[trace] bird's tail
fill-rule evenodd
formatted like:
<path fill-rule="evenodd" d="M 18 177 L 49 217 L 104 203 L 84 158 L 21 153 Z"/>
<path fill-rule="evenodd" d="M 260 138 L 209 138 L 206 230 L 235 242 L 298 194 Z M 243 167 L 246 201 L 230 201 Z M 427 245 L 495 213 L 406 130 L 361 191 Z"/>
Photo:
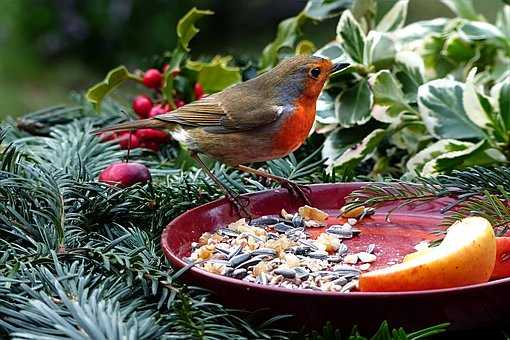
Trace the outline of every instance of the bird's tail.
<path fill-rule="evenodd" d="M 95 133 L 100 133 L 114 131 L 123 131 L 142 128 L 167 129 L 172 128 L 174 124 L 151 118 L 145 119 L 125 122 L 109 126 L 93 131 Z"/>

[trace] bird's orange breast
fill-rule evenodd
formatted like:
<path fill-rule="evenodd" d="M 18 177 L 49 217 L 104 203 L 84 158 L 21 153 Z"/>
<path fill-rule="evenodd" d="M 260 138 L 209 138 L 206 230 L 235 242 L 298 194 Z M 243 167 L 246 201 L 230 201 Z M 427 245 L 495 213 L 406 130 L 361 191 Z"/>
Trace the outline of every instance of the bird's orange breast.
<path fill-rule="evenodd" d="M 288 154 L 301 146 L 308 136 L 315 119 L 316 101 L 311 98 L 302 97 L 297 102 L 295 110 L 282 122 L 278 132 L 274 136 L 272 142 L 272 148 L 274 153 L 283 156 Z"/>

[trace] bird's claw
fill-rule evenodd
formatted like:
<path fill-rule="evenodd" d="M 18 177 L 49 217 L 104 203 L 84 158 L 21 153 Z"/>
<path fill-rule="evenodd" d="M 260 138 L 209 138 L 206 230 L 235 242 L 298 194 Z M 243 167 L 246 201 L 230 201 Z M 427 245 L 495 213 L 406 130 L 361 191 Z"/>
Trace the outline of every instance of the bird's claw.
<path fill-rule="evenodd" d="M 226 197 L 230 202 L 233 206 L 240 218 L 245 218 L 249 221 L 251 221 L 254 217 L 254 215 L 249 211 L 248 207 L 250 203 L 250 201 L 248 197 L 243 197 L 239 195 L 226 195 Z"/>
<path fill-rule="evenodd" d="M 311 205 L 311 201 L 309 196 L 310 196 L 312 191 L 311 190 L 308 186 L 302 185 L 299 184 L 289 180 L 285 180 L 280 183 L 282 187 L 286 189 L 295 197 L 296 197 L 301 200 L 307 205 Z"/>

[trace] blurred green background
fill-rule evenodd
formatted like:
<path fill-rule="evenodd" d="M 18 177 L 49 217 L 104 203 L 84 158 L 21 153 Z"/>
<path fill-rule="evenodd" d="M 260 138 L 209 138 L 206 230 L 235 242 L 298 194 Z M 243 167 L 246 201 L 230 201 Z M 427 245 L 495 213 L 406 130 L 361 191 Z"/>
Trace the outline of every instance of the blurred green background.
<path fill-rule="evenodd" d="M 69 91 L 82 91 L 102 78 L 108 70 L 122 63 L 133 69 L 149 67 L 154 57 L 174 47 L 176 22 L 192 7 L 214 10 L 215 15 L 202 20 L 199 24 L 201 31 L 191 44 L 193 56 L 222 54 L 255 57 L 274 36 L 278 22 L 299 12 L 305 4 L 306 0 L 262 0 L 240 1 L 210 0 L 197 1 L 175 0 L 155 0 L 151 1 L 133 0 L 4 0 L 0 2 L 0 118 L 9 115 L 15 116 L 47 106 L 69 102 Z M 451 16 L 451 12 L 438 0 L 410 0 L 408 22 L 437 17 Z M 319 45 L 333 38 L 337 19 L 333 19 L 317 25 L 308 25 L 304 33 Z M 491 22 L 503 4 L 498 0 L 475 1 L 476 8 Z M 384 13 L 396 0 L 378 0 L 379 13 Z"/>

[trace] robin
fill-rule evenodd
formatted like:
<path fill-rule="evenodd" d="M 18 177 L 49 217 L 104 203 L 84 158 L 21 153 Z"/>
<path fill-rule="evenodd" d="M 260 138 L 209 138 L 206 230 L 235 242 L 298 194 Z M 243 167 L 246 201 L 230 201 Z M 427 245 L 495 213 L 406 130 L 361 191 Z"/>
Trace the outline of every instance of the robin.
<path fill-rule="evenodd" d="M 159 115 L 152 118 L 122 123 L 101 129 L 97 132 L 128 130 L 142 128 L 168 129 L 174 139 L 186 146 L 192 156 L 200 166 L 238 208 L 246 212 L 238 196 L 223 184 L 208 168 L 199 155 L 204 154 L 239 170 L 276 181 L 309 204 L 308 198 L 302 186 L 285 178 L 277 176 L 261 170 L 251 168 L 243 164 L 266 161 L 283 157 L 294 151 L 304 143 L 314 123 L 316 111 L 316 101 L 329 75 L 350 65 L 345 63 L 334 64 L 329 60 L 314 56 L 297 56 L 285 60 L 271 70 L 247 81 L 233 85 L 224 90 L 178 108 L 170 113 Z"/>

